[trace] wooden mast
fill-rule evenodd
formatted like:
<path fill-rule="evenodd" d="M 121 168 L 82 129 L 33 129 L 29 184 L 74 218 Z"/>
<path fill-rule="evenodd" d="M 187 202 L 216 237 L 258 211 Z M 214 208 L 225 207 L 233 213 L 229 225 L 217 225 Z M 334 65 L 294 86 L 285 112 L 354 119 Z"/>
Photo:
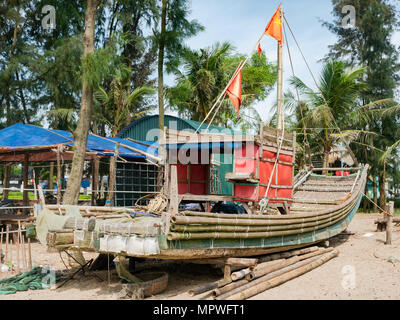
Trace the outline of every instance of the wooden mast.
<path fill-rule="evenodd" d="M 277 127 L 279 131 L 283 129 L 284 118 L 283 105 L 283 52 L 283 41 L 279 42 L 278 40 L 278 62 L 277 95 L 277 105 L 278 119 L 278 123 Z M 280 10 L 281 24 L 282 22 L 283 10 L 281 6 L 279 10 Z"/>

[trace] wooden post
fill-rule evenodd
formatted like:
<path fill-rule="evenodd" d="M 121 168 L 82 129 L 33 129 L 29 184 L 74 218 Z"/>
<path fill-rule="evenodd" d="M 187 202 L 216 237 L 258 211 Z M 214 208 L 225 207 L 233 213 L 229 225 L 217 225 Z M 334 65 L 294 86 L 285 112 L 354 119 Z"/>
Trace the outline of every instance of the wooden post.
<path fill-rule="evenodd" d="M 9 225 L 6 225 L 6 243 L 5 260 L 6 264 L 8 264 L 9 258 Z"/>
<path fill-rule="evenodd" d="M 30 271 L 32 268 L 32 262 L 31 247 L 30 238 L 28 238 L 28 267 Z"/>
<path fill-rule="evenodd" d="M 29 154 L 25 152 L 24 156 L 23 175 L 23 183 L 24 187 L 23 194 L 23 205 L 25 206 L 29 206 L 29 202 L 28 189 L 27 191 L 28 185 L 28 178 L 29 160 Z"/>
<path fill-rule="evenodd" d="M 10 240 L 10 258 L 9 263 L 10 261 L 9 265 L 10 263 L 10 271 L 13 272 L 13 248 L 12 249 L 13 242 L 11 238 Z"/>
<path fill-rule="evenodd" d="M 386 223 L 386 245 L 391 245 L 392 243 L 392 222 L 394 210 L 394 203 L 395 202 L 391 201 L 390 202 L 386 204 L 385 210 L 388 214 L 385 215 Z"/>
<path fill-rule="evenodd" d="M 18 222 L 18 233 L 19 241 L 22 247 L 22 251 L 21 252 L 22 256 L 23 268 L 21 268 L 25 271 L 26 271 L 27 265 L 26 261 L 26 257 L 25 246 L 23 236 L 21 230 L 21 224 L 19 219 Z"/>
<path fill-rule="evenodd" d="M 170 211 L 173 215 L 177 215 L 178 213 L 179 205 L 178 188 L 177 167 L 176 165 L 172 165 L 170 166 L 171 172 L 171 181 L 169 199 L 170 197 Z"/>
<path fill-rule="evenodd" d="M 6 163 L 5 168 L 3 183 L 3 189 L 2 200 L 8 200 L 8 198 L 9 190 L 4 190 L 7 189 L 8 189 L 10 185 L 11 167 L 11 165 Z"/>
<path fill-rule="evenodd" d="M 45 206 L 45 198 L 43 192 L 42 187 L 39 183 L 38 188 L 39 200 L 39 204 L 42 204 L 40 205 Z"/>
<path fill-rule="evenodd" d="M 109 183 L 109 190 L 108 197 L 107 197 L 109 201 L 108 206 L 112 207 L 114 205 L 115 193 L 116 175 L 117 161 L 119 150 L 119 143 L 117 143 L 115 147 L 115 151 L 114 156 L 110 160 L 110 164 Z"/>
<path fill-rule="evenodd" d="M 98 160 L 97 158 L 92 161 L 92 189 L 91 202 L 92 206 L 95 206 L 98 195 L 98 191 L 99 187 L 98 181 L 99 165 L 99 158 Z"/>
<path fill-rule="evenodd" d="M 20 273 L 20 255 L 18 234 L 13 233 L 13 235 L 14 241 L 16 245 L 16 254 L 17 258 L 16 263 L 16 269 L 17 273 Z"/>
<path fill-rule="evenodd" d="M 2 254 L 3 240 L 3 228 L 0 229 L 1 230 L 0 241 L 0 265 L 1 263 Z"/>
<path fill-rule="evenodd" d="M 57 205 L 60 205 L 61 201 L 61 168 L 60 153 L 61 151 L 59 145 L 57 148 Z"/>
<path fill-rule="evenodd" d="M 50 161 L 49 176 L 48 186 L 50 190 L 53 190 L 54 184 L 53 178 L 54 176 L 54 162 L 52 161 L 51 163 Z"/>

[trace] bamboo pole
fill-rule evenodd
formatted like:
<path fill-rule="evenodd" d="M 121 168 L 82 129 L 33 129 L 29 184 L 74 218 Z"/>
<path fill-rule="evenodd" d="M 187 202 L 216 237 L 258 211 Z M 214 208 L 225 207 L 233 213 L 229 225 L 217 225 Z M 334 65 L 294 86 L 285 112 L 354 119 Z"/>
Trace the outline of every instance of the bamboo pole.
<path fill-rule="evenodd" d="M 278 236 L 283 236 L 296 234 L 300 234 L 314 231 L 322 229 L 330 226 L 342 220 L 346 215 L 347 217 L 348 212 L 344 212 L 338 217 L 325 223 L 317 225 L 313 227 L 302 228 L 287 230 L 279 231 L 275 231 L 239 233 L 218 232 L 196 233 L 174 233 L 172 232 L 167 235 L 167 240 L 178 240 L 201 239 L 236 239 L 259 238 L 268 238 Z"/>
<path fill-rule="evenodd" d="M 232 283 L 222 287 L 214 289 L 212 292 L 212 295 L 214 299 L 217 297 L 232 291 L 237 288 L 241 287 L 250 282 L 246 279 L 243 279 L 238 281 L 232 282 Z"/>
<path fill-rule="evenodd" d="M 16 247 L 16 253 L 17 259 L 16 266 L 16 270 L 19 275 L 20 271 L 20 255 L 18 235 L 17 234 L 15 238 L 14 236 Z"/>
<path fill-rule="evenodd" d="M 192 296 L 198 295 L 203 293 L 217 288 L 222 287 L 232 282 L 230 279 L 227 279 L 225 278 L 220 280 L 203 285 L 196 289 L 190 290 L 188 291 L 189 295 Z"/>
<path fill-rule="evenodd" d="M 9 258 L 9 226 L 7 223 L 6 228 L 6 254 L 5 252 L 6 258 L 6 264 L 8 264 Z"/>
<path fill-rule="evenodd" d="M 32 260 L 31 249 L 31 245 L 30 238 L 28 238 L 28 267 L 30 271 L 32 268 Z"/>
<path fill-rule="evenodd" d="M 74 233 L 72 232 L 49 232 L 48 234 L 47 232 L 46 240 L 47 244 L 49 247 L 53 247 L 59 245 L 66 245 L 73 244 L 74 240 Z"/>
<path fill-rule="evenodd" d="M 306 273 L 320 266 L 338 255 L 338 251 L 335 250 L 326 254 L 320 258 L 305 265 L 276 277 L 269 280 L 264 281 L 250 288 L 244 290 L 229 297 L 228 300 L 243 300 L 251 297 L 265 291 L 270 288 L 277 286 L 290 280 Z"/>
<path fill-rule="evenodd" d="M 57 205 L 60 205 L 61 201 L 61 161 L 60 156 L 61 150 L 59 145 L 57 148 L 56 154 L 57 156 Z"/>
<path fill-rule="evenodd" d="M 21 252 L 22 256 L 23 270 L 26 271 L 27 267 L 26 254 L 24 241 L 23 236 L 21 230 L 21 224 L 19 219 L 18 221 L 18 233 L 19 241 L 22 247 L 22 251 Z"/>
<path fill-rule="evenodd" d="M 2 255 L 3 239 L 3 228 L 1 228 L 0 244 L 0 265 L 2 261 Z"/>
<path fill-rule="evenodd" d="M 284 259 L 289 258 L 296 255 L 301 255 L 313 252 L 319 250 L 319 246 L 314 246 L 310 247 L 301 249 L 297 249 L 289 251 L 278 253 L 267 255 L 268 256 L 259 257 L 259 263 L 263 263 L 264 262 L 280 260 Z"/>
<path fill-rule="evenodd" d="M 119 148 L 120 146 L 118 142 L 115 147 L 115 149 L 114 156 L 110 159 L 109 180 L 109 185 L 108 187 L 111 192 L 109 192 L 107 198 L 108 202 L 107 206 L 111 207 L 114 206 L 115 196 L 113 191 L 115 190 L 116 180 L 117 164 L 117 160 L 119 152 Z"/>
<path fill-rule="evenodd" d="M 12 273 L 14 271 L 13 266 L 13 242 L 11 238 L 10 241 L 10 269 Z"/>
<path fill-rule="evenodd" d="M 23 193 L 23 204 L 24 206 L 28 206 L 29 204 L 29 198 L 28 191 L 26 190 L 28 187 L 28 178 L 29 160 L 29 153 L 25 153 L 24 155 L 23 172 L 23 184 L 24 188 Z"/>
<path fill-rule="evenodd" d="M 91 231 L 95 230 L 96 223 L 96 219 L 94 218 L 85 218 L 71 217 L 66 220 L 66 221 L 63 227 L 63 228 L 68 229 Z"/>
<path fill-rule="evenodd" d="M 298 268 L 318 259 L 318 257 L 311 257 L 311 258 L 304 260 L 288 266 L 282 268 L 267 274 L 262 277 L 250 281 L 246 279 L 247 283 L 245 283 L 241 286 L 235 288 L 231 290 L 227 290 L 222 294 L 216 297 L 215 299 L 219 300 L 223 300 L 228 298 L 230 296 L 252 287 L 267 280 L 274 278 L 287 272 Z"/>
<path fill-rule="evenodd" d="M 254 271 L 253 271 L 246 275 L 246 280 L 250 281 L 263 276 L 267 274 L 280 269 L 304 260 L 320 255 L 327 253 L 333 250 L 332 248 L 326 248 L 328 249 L 323 249 L 312 252 L 304 255 L 298 256 L 294 256 L 280 263 L 273 265 L 268 265 L 268 261 L 266 264 L 261 264 L 257 266 Z"/>

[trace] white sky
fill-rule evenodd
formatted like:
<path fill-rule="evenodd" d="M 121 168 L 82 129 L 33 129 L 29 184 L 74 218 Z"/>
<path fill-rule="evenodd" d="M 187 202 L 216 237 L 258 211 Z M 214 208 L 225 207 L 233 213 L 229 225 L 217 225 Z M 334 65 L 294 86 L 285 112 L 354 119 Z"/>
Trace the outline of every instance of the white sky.
<path fill-rule="evenodd" d="M 281 1 L 273 0 L 192 0 L 192 8 L 191 19 L 197 19 L 206 29 L 186 42 L 191 48 L 196 49 L 207 47 L 217 42 L 229 41 L 235 46 L 238 52 L 246 54 L 253 48 Z M 322 27 L 320 20 L 332 21 L 332 7 L 331 0 L 285 0 L 282 5 L 287 19 L 314 74 L 318 78 L 321 66 L 318 61 L 328 53 L 328 46 L 334 43 L 336 38 L 328 29 Z M 312 87 L 313 81 L 292 38 L 288 34 L 290 47 L 296 75 Z M 266 100 L 256 106 L 256 108 L 264 122 L 271 117 L 270 110 L 276 99 L 276 91 L 272 91 Z M 265 36 L 261 42 L 262 48 L 270 61 L 276 62 L 276 40 Z M 286 48 L 284 48 L 284 79 L 288 79 L 291 75 L 290 67 Z M 400 44 L 400 32 L 396 32 L 392 40 L 398 47 Z M 171 76 L 166 76 L 168 86 L 174 82 Z M 284 87 L 288 88 L 286 81 Z"/>

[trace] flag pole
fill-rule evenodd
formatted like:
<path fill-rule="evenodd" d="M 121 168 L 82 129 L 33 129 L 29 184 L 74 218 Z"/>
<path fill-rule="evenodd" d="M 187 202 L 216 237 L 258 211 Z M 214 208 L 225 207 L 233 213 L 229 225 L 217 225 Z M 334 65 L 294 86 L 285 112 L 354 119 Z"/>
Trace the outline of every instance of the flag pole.
<path fill-rule="evenodd" d="M 201 127 L 206 121 L 221 99 L 225 94 L 230 85 L 235 78 L 236 76 L 243 68 L 247 63 L 255 49 L 256 49 L 262 38 L 265 34 L 265 30 L 259 38 L 256 44 L 252 50 L 249 53 L 243 63 L 241 62 L 233 75 L 225 88 L 220 95 L 217 100 L 204 119 L 195 132 L 196 133 L 198 132 Z"/>
<path fill-rule="evenodd" d="M 278 124 L 277 129 L 282 131 L 283 127 L 284 118 L 283 105 L 283 43 L 278 41 L 278 69 L 277 90 L 277 106 L 278 120 Z M 283 10 L 281 6 L 278 11 L 280 11 L 281 23 L 283 23 L 282 17 L 283 15 Z"/>

